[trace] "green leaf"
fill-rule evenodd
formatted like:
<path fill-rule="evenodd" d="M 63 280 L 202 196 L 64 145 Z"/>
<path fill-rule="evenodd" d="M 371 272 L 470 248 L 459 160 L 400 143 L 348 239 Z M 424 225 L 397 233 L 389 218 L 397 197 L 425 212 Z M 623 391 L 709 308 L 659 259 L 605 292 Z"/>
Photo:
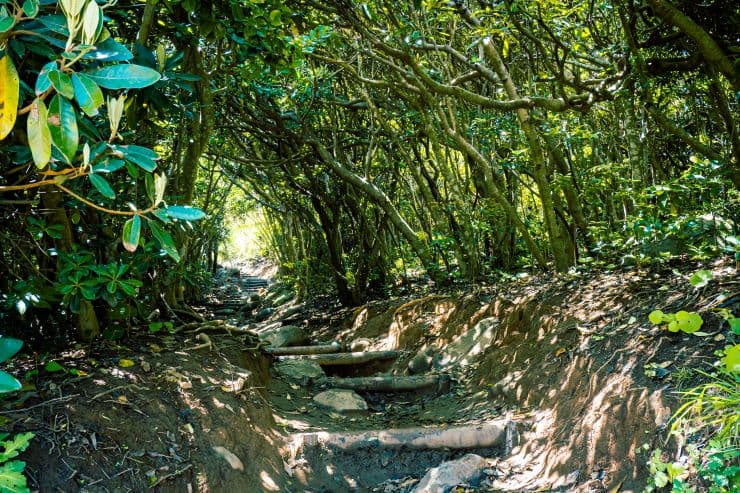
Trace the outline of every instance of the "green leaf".
<path fill-rule="evenodd" d="M 22 388 L 20 382 L 6 372 L 0 370 L 0 394 L 16 391 Z"/>
<path fill-rule="evenodd" d="M 5 6 L 2 6 L 0 12 L 0 33 L 4 33 L 9 31 L 15 24 L 15 20 L 14 16 L 8 14 L 8 12 Z"/>
<path fill-rule="evenodd" d="M 0 466 L 0 490 L 4 493 L 29 493 L 26 477 L 22 474 L 25 467 L 25 462 L 21 461 L 11 461 Z"/>
<path fill-rule="evenodd" d="M 721 360 L 726 364 L 726 368 L 729 372 L 740 373 L 740 344 L 728 347 L 725 352 L 725 357 Z"/>
<path fill-rule="evenodd" d="M 666 473 L 661 471 L 659 471 L 654 475 L 654 479 L 655 485 L 661 488 L 667 485 L 668 483 L 668 477 Z"/>
<path fill-rule="evenodd" d="M 124 167 L 125 163 L 123 160 L 117 159 L 106 158 L 101 164 L 93 165 L 92 169 L 94 173 L 111 173 L 119 170 Z"/>
<path fill-rule="evenodd" d="M 269 18 L 270 24 L 274 27 L 278 27 L 282 24 L 281 15 L 281 11 L 277 9 L 270 11 Z"/>
<path fill-rule="evenodd" d="M 712 272 L 708 270 L 703 269 L 694 273 L 689 280 L 692 286 L 699 288 L 706 286 L 713 278 Z"/>
<path fill-rule="evenodd" d="M 52 86 L 53 86 L 58 93 L 69 99 L 74 98 L 74 88 L 70 76 L 58 70 L 55 69 L 49 72 L 48 76 Z"/>
<path fill-rule="evenodd" d="M 74 73 L 71 78 L 73 85 L 75 98 L 85 114 L 92 117 L 98 114 L 98 108 L 104 103 L 104 97 L 101 89 L 95 82 L 84 74 L 80 74 Z"/>
<path fill-rule="evenodd" d="M 67 159 L 68 163 L 72 162 L 76 155 L 79 142 L 79 135 L 75 110 L 71 103 L 66 99 L 56 94 L 49 105 L 48 118 L 48 124 L 51 136 L 52 142 L 62 153 Z"/>
<path fill-rule="evenodd" d="M 730 328 L 734 334 L 739 335 L 740 335 L 740 317 L 733 317 L 727 320 L 730 327 Z"/>
<path fill-rule="evenodd" d="M 104 61 L 108 62 L 123 61 L 127 61 L 132 59 L 133 55 L 125 46 L 111 38 L 108 38 L 104 41 L 96 43 L 95 49 L 85 54 L 82 58 L 88 60 Z"/>
<path fill-rule="evenodd" d="M 176 262 L 180 262 L 180 256 L 173 239 L 169 232 L 160 227 L 155 221 L 149 221 L 148 224 L 154 236 L 160 244 L 161 248 Z"/>
<path fill-rule="evenodd" d="M 648 317 L 650 322 L 655 325 L 659 325 L 663 323 L 664 321 L 664 313 L 660 310 L 655 310 L 650 313 Z"/>
<path fill-rule="evenodd" d="M 144 147 L 133 145 L 120 145 L 118 146 L 112 146 L 113 150 L 121 153 L 126 160 L 135 164 L 145 171 L 150 173 L 154 171 L 157 165 L 155 160 L 160 159 L 156 152 Z"/>
<path fill-rule="evenodd" d="M 37 98 L 32 104 L 30 112 L 27 121 L 27 134 L 34 162 L 37 168 L 44 168 L 48 163 L 51 157 L 51 134 L 47 123 L 48 117 L 47 109 L 43 101 Z"/>
<path fill-rule="evenodd" d="M 57 65 L 56 61 L 51 61 L 44 65 L 39 73 L 36 81 L 34 90 L 36 95 L 39 96 L 44 92 L 51 87 L 51 82 L 49 79 L 49 73 L 57 69 Z"/>
<path fill-rule="evenodd" d="M 111 199 L 115 198 L 116 194 L 108 182 L 101 176 L 94 173 L 89 175 L 90 181 L 97 190 L 105 197 Z"/>
<path fill-rule="evenodd" d="M 39 17 L 37 20 L 50 31 L 53 33 L 58 34 L 64 37 L 68 37 L 69 33 L 65 16 L 61 15 L 50 15 Z"/>
<path fill-rule="evenodd" d="M 46 364 L 44 368 L 47 372 L 51 372 L 51 373 L 63 371 L 65 370 L 65 367 L 53 360 L 51 360 Z"/>
<path fill-rule="evenodd" d="M 190 221 L 196 221 L 201 219 L 205 217 L 205 213 L 200 209 L 189 206 L 183 206 L 175 205 L 164 208 L 168 216 L 175 219 Z"/>
<path fill-rule="evenodd" d="M 158 81 L 162 77 L 157 71 L 144 66 L 131 64 L 118 64 L 104 67 L 87 72 L 87 75 L 100 86 L 104 88 L 113 90 L 124 89 L 138 89 L 150 86 Z"/>
<path fill-rule="evenodd" d="M 140 236 L 141 224 L 141 218 L 136 214 L 135 216 L 124 223 L 122 239 L 123 245 L 126 250 L 133 253 L 137 248 Z"/>
<path fill-rule="evenodd" d="M 16 457 L 22 452 L 27 449 L 30 444 L 34 434 L 29 431 L 23 433 L 19 433 L 10 440 L 3 441 L 2 443 L 5 450 L 0 456 L 1 457 L 0 462 L 4 462 L 9 459 Z"/>
<path fill-rule="evenodd" d="M 29 17 L 34 17 L 38 14 L 39 10 L 39 0 L 25 0 L 22 7 L 25 14 Z"/>
<path fill-rule="evenodd" d="M 0 362 L 6 361 L 20 350 L 23 344 L 23 341 L 13 338 L 0 336 Z"/>

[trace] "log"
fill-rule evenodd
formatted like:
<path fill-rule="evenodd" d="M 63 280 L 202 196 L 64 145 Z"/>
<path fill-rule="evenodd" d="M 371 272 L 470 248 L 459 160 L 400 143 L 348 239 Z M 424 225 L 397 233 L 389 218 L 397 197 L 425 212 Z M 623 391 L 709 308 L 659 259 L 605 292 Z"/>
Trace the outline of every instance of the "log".
<path fill-rule="evenodd" d="M 318 383 L 322 385 L 326 385 L 330 387 L 348 389 L 371 392 L 385 392 L 412 391 L 435 386 L 442 388 L 445 383 L 449 386 L 449 377 L 446 375 L 421 375 L 419 376 L 386 376 L 343 378 L 333 377 L 322 379 Z"/>
<path fill-rule="evenodd" d="M 299 359 L 304 359 L 314 361 L 321 365 L 327 366 L 340 365 L 347 365 L 360 364 L 372 361 L 384 360 L 396 358 L 400 355 L 400 351 L 376 351 L 374 352 L 362 352 L 340 353 L 326 354 L 304 355 L 294 355 L 278 356 L 278 360 Z"/>
<path fill-rule="evenodd" d="M 403 447 L 409 449 L 472 449 L 504 446 L 508 449 L 516 439 L 517 429 L 515 421 L 501 420 L 482 424 L 447 428 L 434 427 L 428 428 L 418 427 L 414 428 L 365 431 L 340 433 L 320 432 L 299 433 L 292 435 L 290 443 L 291 452 L 296 453 L 306 447 L 324 446 L 349 451 L 367 448 L 398 448 Z"/>
<path fill-rule="evenodd" d="M 301 355 L 322 354 L 337 353 L 341 351 L 342 347 L 338 342 L 332 342 L 334 343 L 323 345 L 300 346 L 284 347 L 268 347 L 263 350 L 268 354 L 276 356 L 287 355 Z"/>

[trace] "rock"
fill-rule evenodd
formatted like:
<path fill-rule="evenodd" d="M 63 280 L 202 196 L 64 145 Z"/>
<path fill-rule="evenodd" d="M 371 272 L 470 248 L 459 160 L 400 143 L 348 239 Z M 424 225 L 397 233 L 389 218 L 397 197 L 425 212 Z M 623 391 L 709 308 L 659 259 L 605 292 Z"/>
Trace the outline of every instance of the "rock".
<path fill-rule="evenodd" d="M 430 469 L 418 484 L 412 491 L 412 493 L 444 493 L 458 484 L 477 480 L 487 465 L 484 458 L 475 454 L 467 454 L 461 458 L 453 461 L 444 462 L 437 467 Z"/>
<path fill-rule="evenodd" d="M 314 381 L 320 380 L 326 377 L 325 373 L 319 364 L 315 362 L 306 360 L 288 360 L 277 362 L 273 367 L 278 374 L 289 380 L 296 381 L 304 385 Z"/>
<path fill-rule="evenodd" d="M 312 399 L 319 405 L 340 413 L 359 411 L 365 411 L 369 408 L 367 404 L 355 391 L 347 390 L 333 389 L 318 394 Z"/>
<path fill-rule="evenodd" d="M 407 366 L 410 374 L 419 374 L 428 372 L 431 369 L 433 361 L 433 351 L 430 347 L 424 351 L 419 353 L 410 360 Z"/>
<path fill-rule="evenodd" d="M 261 341 L 268 343 L 273 347 L 284 347 L 292 345 L 299 345 L 308 340 L 306 331 L 302 328 L 294 325 L 287 325 L 270 330 L 261 332 L 259 335 Z"/>
<path fill-rule="evenodd" d="M 274 312 L 273 308 L 268 307 L 259 311 L 255 316 L 255 320 L 259 322 L 265 320 L 271 316 Z"/>
<path fill-rule="evenodd" d="M 368 350 L 372 344 L 372 340 L 365 338 L 358 338 L 360 339 L 353 340 L 350 345 L 350 350 L 353 352 L 362 352 Z"/>

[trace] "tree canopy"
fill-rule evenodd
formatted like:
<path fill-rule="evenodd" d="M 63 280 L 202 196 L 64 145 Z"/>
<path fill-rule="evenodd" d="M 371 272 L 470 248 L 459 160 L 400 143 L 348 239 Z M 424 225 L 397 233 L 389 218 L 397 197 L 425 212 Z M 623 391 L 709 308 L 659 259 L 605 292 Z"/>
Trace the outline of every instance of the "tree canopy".
<path fill-rule="evenodd" d="M 282 276 L 303 296 L 332 291 L 348 307 L 385 293 L 398 281 L 414 274 L 438 283 L 476 280 L 523 269 L 565 271 L 585 264 L 608 268 L 680 257 L 704 258 L 740 252 L 737 230 L 740 175 L 740 136 L 738 132 L 738 7 L 728 0 L 709 2 L 643 0 L 587 1 L 513 0 L 487 2 L 418 0 L 406 2 L 231 0 L 219 3 L 172 0 L 101 2 L 92 0 L 0 2 L 0 200 L 3 246 L 0 250 L 0 316 L 31 336 L 65 336 L 68 321 L 78 328 L 77 338 L 120 337 L 126 327 L 151 315 L 154 309 L 176 310 L 197 297 L 216 265 L 228 222 L 238 213 L 258 218 L 264 253 L 279 262 Z"/>

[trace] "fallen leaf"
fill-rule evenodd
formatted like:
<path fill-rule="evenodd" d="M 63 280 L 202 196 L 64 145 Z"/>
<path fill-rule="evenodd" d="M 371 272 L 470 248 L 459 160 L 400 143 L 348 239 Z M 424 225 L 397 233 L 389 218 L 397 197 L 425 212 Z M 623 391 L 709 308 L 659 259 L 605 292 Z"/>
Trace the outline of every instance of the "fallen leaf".
<path fill-rule="evenodd" d="M 123 368 L 127 368 L 131 367 L 135 365 L 135 362 L 131 360 L 127 359 L 120 359 L 118 365 L 119 366 Z"/>
<path fill-rule="evenodd" d="M 566 349 L 561 347 L 556 350 L 555 355 L 557 357 L 559 357 L 567 352 L 567 350 Z"/>
<path fill-rule="evenodd" d="M 125 395 L 120 395 L 117 399 L 118 402 L 122 404 L 128 404 L 129 401 Z"/>
<path fill-rule="evenodd" d="M 212 448 L 216 453 L 227 461 L 232 468 L 236 470 L 242 471 L 244 470 L 244 466 L 241 460 L 233 453 L 224 447 L 220 446 L 213 446 Z"/>

